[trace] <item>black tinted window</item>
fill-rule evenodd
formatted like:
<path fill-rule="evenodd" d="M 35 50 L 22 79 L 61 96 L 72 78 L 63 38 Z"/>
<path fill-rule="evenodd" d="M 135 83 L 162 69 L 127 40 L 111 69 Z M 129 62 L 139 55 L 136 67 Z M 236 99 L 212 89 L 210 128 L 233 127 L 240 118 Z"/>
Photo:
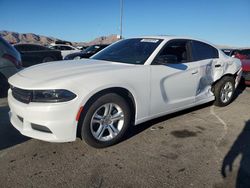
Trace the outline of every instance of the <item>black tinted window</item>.
<path fill-rule="evenodd" d="M 167 44 L 163 49 L 158 56 L 160 57 L 162 56 L 171 55 L 176 57 L 178 63 L 183 63 L 188 62 L 188 41 L 186 40 L 174 40 L 167 43 Z"/>
<path fill-rule="evenodd" d="M 250 49 L 243 49 L 245 50 L 241 50 L 239 53 L 243 55 L 250 56 Z"/>
<path fill-rule="evenodd" d="M 125 39 L 118 42 L 104 49 L 100 52 L 92 57 L 92 59 L 103 60 L 115 62 L 125 63 L 132 64 L 144 64 L 149 57 L 154 51 L 162 41 L 161 39 L 139 38 L 135 38 L 133 39 Z"/>
<path fill-rule="evenodd" d="M 197 41 L 192 41 L 192 53 L 194 61 L 202 60 L 206 59 L 210 59 L 217 58 L 219 57 L 218 52 L 219 51 L 215 48 L 205 43 Z"/>
<path fill-rule="evenodd" d="M 24 44 L 26 45 L 16 45 L 15 48 L 20 51 L 37 51 L 46 50 L 46 48 L 42 46 L 36 45 L 28 45 Z"/>
<path fill-rule="evenodd" d="M 63 50 L 74 50 L 70 47 L 68 46 L 61 46 L 60 49 Z"/>

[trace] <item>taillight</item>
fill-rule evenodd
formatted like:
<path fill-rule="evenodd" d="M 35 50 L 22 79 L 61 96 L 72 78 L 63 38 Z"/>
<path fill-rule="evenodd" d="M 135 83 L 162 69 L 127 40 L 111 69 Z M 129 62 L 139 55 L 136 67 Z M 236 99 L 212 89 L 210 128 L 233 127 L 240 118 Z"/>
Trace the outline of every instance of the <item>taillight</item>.
<path fill-rule="evenodd" d="M 12 62 L 16 67 L 17 69 L 18 67 L 18 69 L 22 67 L 22 62 L 18 60 L 14 57 L 12 55 L 8 54 L 5 53 L 5 55 L 4 53 L 2 57 Z"/>

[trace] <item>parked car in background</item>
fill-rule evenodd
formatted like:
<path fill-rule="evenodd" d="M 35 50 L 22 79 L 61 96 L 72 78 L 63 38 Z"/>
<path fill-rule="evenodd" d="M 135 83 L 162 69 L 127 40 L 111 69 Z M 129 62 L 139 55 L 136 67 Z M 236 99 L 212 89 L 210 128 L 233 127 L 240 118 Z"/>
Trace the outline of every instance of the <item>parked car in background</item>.
<path fill-rule="evenodd" d="M 250 58 L 246 59 L 242 59 L 242 61 L 241 59 L 242 65 L 243 75 L 242 73 L 243 80 L 246 85 L 250 86 Z"/>
<path fill-rule="evenodd" d="M 35 44 L 17 44 L 13 46 L 20 52 L 22 60 L 23 66 L 23 67 L 27 67 L 42 63 L 53 61 L 62 60 L 61 52 L 57 50 L 53 50 L 44 46 L 39 45 Z"/>
<path fill-rule="evenodd" d="M 57 40 L 56 42 L 55 40 L 55 44 L 61 44 L 68 45 L 72 45 L 72 43 L 68 41 L 61 40 Z"/>
<path fill-rule="evenodd" d="M 9 87 L 8 80 L 8 78 L 16 73 L 22 68 L 21 57 L 18 51 L 11 45 L 5 40 L 1 37 L 0 38 L 0 98 L 8 96 L 7 95 L 7 91 Z"/>
<path fill-rule="evenodd" d="M 82 51 L 89 47 L 90 46 L 77 46 L 76 48 Z"/>
<path fill-rule="evenodd" d="M 73 53 L 68 55 L 63 59 L 65 60 L 71 60 L 75 59 L 75 60 L 77 59 L 88 58 L 95 54 L 103 49 L 109 45 L 105 44 L 107 45 L 101 44 L 103 45 L 94 45 L 90 46 L 84 50 L 83 50 L 80 52 Z"/>
<path fill-rule="evenodd" d="M 70 45 L 58 44 L 52 44 L 48 47 L 52 49 L 61 51 L 61 56 L 62 54 L 63 59 L 68 55 L 74 53 L 82 51 Z"/>
<path fill-rule="evenodd" d="M 237 50 L 234 50 L 231 55 L 236 58 L 240 59 L 241 60 L 243 73 L 242 75 L 244 83 L 247 85 L 250 85 L 250 49 L 241 49 Z"/>
<path fill-rule="evenodd" d="M 231 56 L 232 51 L 234 50 L 232 49 L 221 49 L 226 55 Z"/>
<path fill-rule="evenodd" d="M 150 36 L 152 37 L 124 39 L 104 49 L 89 59 L 76 60 L 69 63 L 65 61 L 43 64 L 25 69 L 9 79 L 11 87 L 8 97 L 8 101 L 10 109 L 10 120 L 14 127 L 24 135 L 38 139 L 53 142 L 63 142 L 74 141 L 79 134 L 87 143 L 95 147 L 107 147 L 120 141 L 130 126 L 136 125 L 154 118 L 212 101 L 218 106 L 226 106 L 232 101 L 234 93 L 242 74 L 240 60 L 228 56 L 210 44 L 196 39 L 170 36 Z"/>
<path fill-rule="evenodd" d="M 250 57 L 250 49 L 239 49 L 237 50 L 233 50 L 231 54 L 231 56 L 232 56 L 239 59 L 249 59 Z"/>

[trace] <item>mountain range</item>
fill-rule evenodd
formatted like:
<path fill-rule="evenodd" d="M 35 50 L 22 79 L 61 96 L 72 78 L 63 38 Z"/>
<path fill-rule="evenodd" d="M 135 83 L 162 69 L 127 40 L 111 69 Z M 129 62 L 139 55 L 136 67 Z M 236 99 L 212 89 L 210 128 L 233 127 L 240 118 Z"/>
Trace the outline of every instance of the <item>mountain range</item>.
<path fill-rule="evenodd" d="M 35 44 L 48 45 L 55 42 L 56 41 L 65 41 L 57 38 L 39 35 L 32 33 L 22 33 L 7 31 L 0 31 L 0 36 L 2 37 L 10 43 L 12 44 L 21 43 L 31 43 Z M 114 42 L 118 40 L 117 35 L 111 34 L 113 35 L 106 36 L 102 36 L 95 39 L 91 41 L 87 42 L 71 42 L 74 46 L 78 46 L 76 45 L 83 46 L 88 46 L 96 44 L 109 44 Z"/>
<path fill-rule="evenodd" d="M 2 30 L 4 31 L 0 31 L 0 36 L 7 40 L 8 42 L 12 44 L 21 43 L 31 43 L 44 45 L 48 45 L 52 43 L 55 43 L 55 41 L 64 41 L 64 40 L 53 37 L 50 37 L 39 35 L 32 33 L 20 33 L 16 32 L 6 31 Z M 77 46 L 89 46 L 97 44 L 110 44 L 118 40 L 117 35 L 113 34 L 112 35 L 104 36 L 99 37 L 91 41 L 87 42 L 75 42 L 67 41 L 72 43 L 72 45 Z M 240 47 L 236 47 L 227 45 L 215 45 L 219 48 L 223 49 L 231 49 L 238 48 Z"/>

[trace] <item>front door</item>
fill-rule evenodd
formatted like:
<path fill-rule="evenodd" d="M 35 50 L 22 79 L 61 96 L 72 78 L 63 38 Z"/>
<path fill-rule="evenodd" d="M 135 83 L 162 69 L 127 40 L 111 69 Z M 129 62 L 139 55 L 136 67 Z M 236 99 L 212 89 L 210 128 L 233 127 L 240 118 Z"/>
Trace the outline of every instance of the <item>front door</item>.
<path fill-rule="evenodd" d="M 189 47 L 189 40 L 174 40 L 167 43 L 161 52 L 157 55 L 156 60 L 152 63 L 151 68 L 151 115 L 163 114 L 168 112 L 187 107 L 194 104 L 197 90 L 198 86 L 199 66 L 199 62 L 190 62 L 191 58 Z M 176 62 L 168 63 L 157 62 L 157 59 L 161 58 L 161 56 L 167 56 L 176 57 Z"/>

